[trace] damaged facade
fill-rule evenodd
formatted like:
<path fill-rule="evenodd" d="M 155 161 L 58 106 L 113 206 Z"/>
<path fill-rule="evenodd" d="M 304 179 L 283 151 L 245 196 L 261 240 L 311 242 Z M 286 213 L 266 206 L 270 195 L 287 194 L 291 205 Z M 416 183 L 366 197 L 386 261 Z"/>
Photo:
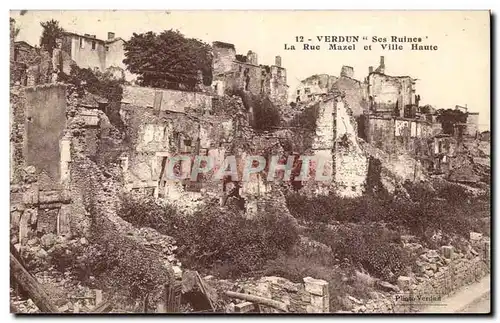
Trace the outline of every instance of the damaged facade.
<path fill-rule="evenodd" d="M 82 68 L 89 68 L 94 71 L 104 72 L 108 70 L 119 69 L 123 72 L 125 80 L 130 82 L 137 77 L 128 71 L 123 61 L 125 57 L 124 45 L 125 41 L 119 37 L 115 37 L 115 33 L 109 32 L 106 40 L 99 39 L 94 35 L 86 34 L 82 35 L 70 32 L 65 32 L 61 40 L 60 49 L 69 56 L 69 58 Z"/>
<path fill-rule="evenodd" d="M 395 157 L 404 154 L 411 158 L 416 159 L 422 168 L 427 170 L 432 174 L 448 174 L 454 166 L 455 151 L 459 151 L 458 146 L 459 138 L 451 137 L 443 134 L 442 126 L 438 119 L 437 111 L 429 105 L 420 106 L 420 96 L 416 90 L 416 79 L 409 76 L 393 76 L 386 74 L 385 58 L 381 55 L 379 66 L 374 68 L 370 65 L 367 76 L 363 81 L 359 81 L 354 78 L 354 69 L 349 66 L 343 66 L 338 77 L 325 74 L 314 75 L 302 81 L 292 95 L 292 101 L 303 106 L 311 102 L 317 102 L 325 99 L 328 95 L 336 93 L 343 96 L 343 101 L 347 106 L 350 115 L 355 118 L 357 136 L 377 148 Z M 464 140 L 474 140 L 478 135 L 478 112 L 468 112 L 466 107 L 458 106 L 455 108 L 467 114 L 467 123 L 455 125 L 463 128 L 462 134 Z M 338 123 L 334 128 L 338 130 Z"/>
<path fill-rule="evenodd" d="M 221 42 L 214 42 L 212 46 L 214 55 L 213 62 L 213 86 L 214 90 L 219 96 L 225 93 L 234 94 L 240 91 L 247 91 L 256 96 L 267 96 L 276 106 L 283 106 L 287 104 L 287 100 L 288 90 L 286 70 L 282 65 L 281 57 L 276 55 L 274 65 L 260 65 L 258 61 L 258 57 L 257 53 L 250 51 L 245 55 L 236 55 L 236 50 L 233 44 Z"/>

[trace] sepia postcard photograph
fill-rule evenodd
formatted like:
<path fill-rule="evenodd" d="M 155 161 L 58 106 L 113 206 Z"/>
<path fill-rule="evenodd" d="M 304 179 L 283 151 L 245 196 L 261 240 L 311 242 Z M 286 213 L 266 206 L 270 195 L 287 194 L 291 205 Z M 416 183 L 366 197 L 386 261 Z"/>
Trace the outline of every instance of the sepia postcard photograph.
<path fill-rule="evenodd" d="M 490 111 L 491 107 L 491 12 L 487 10 L 359 10 L 10 10 L 10 118 L 10 313 L 18 314 L 223 314 L 227 315 L 312 314 L 491 314 L 491 153 Z"/>

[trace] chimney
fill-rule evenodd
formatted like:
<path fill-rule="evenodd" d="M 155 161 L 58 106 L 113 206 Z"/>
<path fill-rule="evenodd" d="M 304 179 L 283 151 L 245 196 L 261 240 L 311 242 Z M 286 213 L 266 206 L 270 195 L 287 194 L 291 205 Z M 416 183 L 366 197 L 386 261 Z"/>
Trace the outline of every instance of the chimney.
<path fill-rule="evenodd" d="M 279 67 L 281 67 L 281 62 L 282 64 L 281 60 L 281 56 L 276 56 L 275 59 L 275 65 Z"/>
<path fill-rule="evenodd" d="M 108 32 L 107 37 L 108 40 L 113 40 L 115 37 L 115 33 L 113 32 Z"/>
<path fill-rule="evenodd" d="M 258 65 L 258 61 L 257 54 L 250 50 L 247 54 L 247 59 L 248 63 L 255 65 Z"/>
<path fill-rule="evenodd" d="M 353 78 L 354 74 L 354 71 L 352 67 L 348 66 L 342 66 L 340 76 L 346 77 Z"/>
<path fill-rule="evenodd" d="M 89 37 L 90 37 L 90 34 L 85 33 L 84 36 Z"/>
<path fill-rule="evenodd" d="M 369 74 L 373 73 L 373 66 L 369 66 Z"/>
<path fill-rule="evenodd" d="M 91 35 L 91 37 L 95 39 L 96 37 L 96 35 Z"/>
<path fill-rule="evenodd" d="M 384 56 L 380 56 L 380 65 L 381 67 L 385 67 L 385 63 Z"/>

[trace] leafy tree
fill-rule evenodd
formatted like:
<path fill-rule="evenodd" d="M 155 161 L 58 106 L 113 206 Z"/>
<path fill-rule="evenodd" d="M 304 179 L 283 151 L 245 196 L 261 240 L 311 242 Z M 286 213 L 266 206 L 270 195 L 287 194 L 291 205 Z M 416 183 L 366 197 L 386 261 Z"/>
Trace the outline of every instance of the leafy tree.
<path fill-rule="evenodd" d="M 467 114 L 459 110 L 453 109 L 441 109 L 437 111 L 438 116 L 437 117 L 437 121 L 441 123 L 443 131 L 443 133 L 452 135 L 456 134 L 454 130 L 456 125 L 460 123 L 467 123 Z"/>
<path fill-rule="evenodd" d="M 52 20 L 40 23 L 43 29 L 42 34 L 40 41 L 40 46 L 51 54 L 52 54 L 53 50 L 57 45 L 56 40 L 62 37 L 64 30 L 63 28 L 59 26 L 59 22 L 53 19 Z"/>
<path fill-rule="evenodd" d="M 139 75 L 138 81 L 144 86 L 148 86 L 166 88 L 178 88 L 195 89 L 199 79 L 198 71 L 202 71 L 203 84 L 210 85 L 212 80 L 212 56 L 211 47 L 207 44 L 199 40 L 192 38 L 187 38 L 178 31 L 170 30 L 158 34 L 151 32 L 139 34 L 134 33 L 131 39 L 124 46 L 126 57 L 123 62 L 127 65 L 130 71 Z"/>

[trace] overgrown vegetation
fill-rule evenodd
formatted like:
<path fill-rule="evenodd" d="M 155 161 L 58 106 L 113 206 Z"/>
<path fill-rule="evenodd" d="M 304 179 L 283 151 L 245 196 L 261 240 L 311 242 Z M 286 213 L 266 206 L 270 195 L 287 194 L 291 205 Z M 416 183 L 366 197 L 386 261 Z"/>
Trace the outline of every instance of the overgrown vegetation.
<path fill-rule="evenodd" d="M 179 247 L 178 256 L 187 267 L 201 271 L 215 273 L 222 277 L 236 277 L 245 274 L 257 273 L 261 271 L 266 261 L 276 258 L 279 254 L 289 252 L 298 239 L 298 234 L 290 219 L 280 215 L 278 211 L 268 211 L 253 220 L 245 218 L 241 210 L 237 208 L 222 209 L 215 204 L 208 205 L 189 216 L 184 216 L 173 208 L 159 206 L 153 199 L 128 195 L 123 198 L 123 205 L 120 213 L 121 217 L 138 227 L 151 227 L 164 234 L 173 236 L 176 240 Z"/>
<path fill-rule="evenodd" d="M 63 36 L 64 30 L 59 24 L 59 22 L 53 19 L 52 20 L 40 23 L 42 30 L 42 34 L 40 40 L 40 47 L 47 51 L 52 55 L 53 50 L 57 47 L 57 40 Z"/>
<path fill-rule="evenodd" d="M 160 289 L 169 282 L 168 274 L 156 255 L 151 251 L 117 232 L 109 220 L 103 218 L 93 221 L 91 241 L 88 245 L 75 244 L 67 248 L 58 248 L 51 254 L 52 262 L 60 272 L 71 271 L 81 283 L 88 286 L 94 286 L 104 290 L 112 296 L 114 300 L 129 306 Z"/>
<path fill-rule="evenodd" d="M 287 196 L 287 204 L 292 216 L 307 222 L 333 223 L 335 221 L 357 223 L 380 222 L 386 223 L 398 231 L 414 235 L 425 240 L 430 233 L 438 231 L 449 237 L 456 235 L 466 238 L 471 230 L 490 234 L 484 230 L 482 218 L 489 213 L 489 201 L 487 196 L 472 198 L 464 188 L 458 185 L 446 184 L 435 191 L 431 191 L 423 186 L 406 183 L 405 187 L 413 200 L 395 199 L 389 196 L 380 196 L 366 195 L 358 198 L 346 199 L 333 196 L 318 196 L 312 199 L 299 194 L 291 194 Z"/>
<path fill-rule="evenodd" d="M 124 83 L 123 79 L 114 78 L 111 73 L 106 73 L 94 72 L 89 68 L 81 68 L 74 64 L 73 64 L 69 75 L 62 72 L 59 75 L 59 80 L 65 83 L 72 85 L 70 89 L 71 93 L 76 92 L 79 97 L 83 97 L 86 91 L 104 98 L 110 102 L 121 102 L 122 99 L 123 89 L 121 85 Z"/>
<path fill-rule="evenodd" d="M 115 78 L 111 72 L 97 73 L 88 68 L 81 68 L 74 64 L 73 64 L 69 75 L 62 72 L 59 73 L 58 80 L 70 85 L 68 89 L 68 96 L 76 93 L 79 98 L 83 98 L 87 92 L 98 96 L 107 100 L 107 106 L 106 113 L 111 123 L 117 128 L 122 130 L 124 126 L 119 113 L 119 109 L 123 94 L 123 88 L 122 86 L 125 82 L 123 78 Z"/>
<path fill-rule="evenodd" d="M 457 130 L 459 135 L 460 135 L 462 131 L 462 127 L 457 127 L 458 124 L 463 124 L 467 122 L 468 114 L 456 109 L 441 109 L 437 111 L 437 121 L 441 123 L 443 131 L 443 133 L 451 135 L 455 135 Z"/>
<path fill-rule="evenodd" d="M 212 54 L 210 45 L 193 38 L 187 38 L 178 31 L 168 30 L 158 34 L 151 32 L 139 34 L 134 33 L 130 40 L 124 45 L 125 55 L 124 63 L 127 64 L 128 68 L 131 72 L 139 75 L 138 81 L 141 85 L 145 86 L 176 89 L 194 90 L 199 81 L 198 71 L 202 71 L 202 83 L 205 85 L 210 85 L 212 81 Z"/>

